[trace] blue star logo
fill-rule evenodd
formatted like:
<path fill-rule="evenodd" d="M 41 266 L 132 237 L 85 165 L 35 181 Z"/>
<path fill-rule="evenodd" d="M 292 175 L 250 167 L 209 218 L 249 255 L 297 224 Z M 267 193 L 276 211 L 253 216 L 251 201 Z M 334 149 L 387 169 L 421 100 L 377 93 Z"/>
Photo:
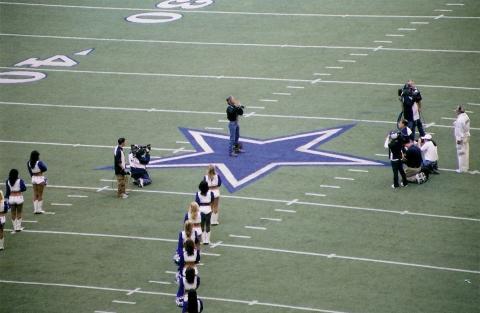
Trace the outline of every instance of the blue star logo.
<path fill-rule="evenodd" d="M 229 135 L 185 128 L 179 128 L 195 149 L 195 152 L 164 158 L 152 158 L 147 168 L 174 168 L 205 167 L 211 164 L 215 165 L 222 178 L 223 185 L 232 193 L 267 175 L 280 166 L 382 166 L 386 163 L 332 152 L 315 149 L 320 145 L 331 140 L 345 132 L 356 125 L 353 124 L 271 139 L 263 140 L 241 137 L 240 141 L 243 145 L 245 152 L 240 154 L 236 157 L 229 157 L 228 152 Z"/>

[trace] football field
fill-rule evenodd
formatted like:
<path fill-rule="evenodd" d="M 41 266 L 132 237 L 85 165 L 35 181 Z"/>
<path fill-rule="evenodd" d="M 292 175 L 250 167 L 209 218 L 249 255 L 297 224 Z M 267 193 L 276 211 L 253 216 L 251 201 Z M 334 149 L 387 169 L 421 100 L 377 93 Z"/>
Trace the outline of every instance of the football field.
<path fill-rule="evenodd" d="M 220 224 L 212 229 L 212 245 L 202 248 L 199 297 L 204 300 L 205 312 L 440 313 L 479 313 L 480 295 L 480 2 L 475 0 L 199 0 L 22 0 L 0 2 L 0 187 L 4 192 L 9 170 L 16 167 L 28 185 L 25 195 L 23 232 L 12 234 L 10 217 L 5 226 L 5 250 L 0 252 L 0 313 L 160 313 L 182 312 L 175 304 L 175 266 L 172 259 L 186 210 L 209 163 L 215 164 L 223 180 L 220 203 Z M 438 144 L 440 174 L 423 184 L 392 190 L 392 172 L 384 145 L 385 136 L 395 127 L 401 107 L 396 91 L 412 78 L 422 93 L 424 126 Z M 129 199 L 117 200 L 112 151 L 119 137 L 126 137 L 129 144 L 152 144 L 150 171 L 153 183 L 141 189 L 129 182 Z M 470 172 L 456 174 L 457 164 L 453 123 L 457 104 L 463 104 L 471 121 Z M 32 190 L 26 164 L 33 149 L 48 166 L 44 215 L 33 215 Z M 246 109 L 239 125 L 246 152 L 235 158 L 228 156 L 228 125 L 225 99 L 229 94 L 239 98 Z"/>

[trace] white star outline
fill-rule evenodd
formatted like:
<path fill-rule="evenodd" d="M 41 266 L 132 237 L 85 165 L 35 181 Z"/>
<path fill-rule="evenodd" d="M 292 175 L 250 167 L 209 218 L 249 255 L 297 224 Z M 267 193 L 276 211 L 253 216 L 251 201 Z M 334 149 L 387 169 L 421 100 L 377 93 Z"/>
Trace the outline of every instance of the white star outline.
<path fill-rule="evenodd" d="M 229 140 L 230 136 L 226 135 L 211 133 L 187 129 L 188 133 L 194 138 L 196 142 L 203 150 L 198 152 L 172 157 L 155 160 L 151 161 L 148 167 L 153 168 L 197 167 L 213 165 L 221 172 L 231 185 L 235 189 L 247 184 L 277 167 L 284 166 L 329 165 L 359 165 L 363 166 L 370 165 L 376 166 L 383 165 L 382 163 L 333 153 L 311 150 L 312 147 L 324 141 L 345 129 L 345 127 L 317 131 L 313 132 L 266 140 L 258 140 L 247 138 L 241 138 L 241 142 L 262 145 L 271 143 L 284 141 L 316 135 L 319 135 L 311 141 L 295 149 L 294 151 L 345 160 L 337 162 L 274 162 L 270 163 L 247 176 L 242 179 L 238 180 L 224 163 L 201 163 L 179 164 L 167 164 L 163 165 L 160 163 L 195 157 L 214 153 L 214 151 L 203 137 L 210 137 Z"/>

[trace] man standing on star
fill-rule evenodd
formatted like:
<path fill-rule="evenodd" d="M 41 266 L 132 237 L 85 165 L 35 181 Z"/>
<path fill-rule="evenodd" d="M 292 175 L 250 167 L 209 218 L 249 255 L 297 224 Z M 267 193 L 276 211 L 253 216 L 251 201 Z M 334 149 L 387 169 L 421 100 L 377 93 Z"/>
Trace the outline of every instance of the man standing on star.
<path fill-rule="evenodd" d="M 227 118 L 229 121 L 229 131 L 230 135 L 228 155 L 234 157 L 238 156 L 238 153 L 243 152 L 241 143 L 239 143 L 240 131 L 238 120 L 238 116 L 243 114 L 244 106 L 241 105 L 240 101 L 232 96 L 228 96 L 226 100 L 227 104 L 227 110 L 226 108 Z"/>

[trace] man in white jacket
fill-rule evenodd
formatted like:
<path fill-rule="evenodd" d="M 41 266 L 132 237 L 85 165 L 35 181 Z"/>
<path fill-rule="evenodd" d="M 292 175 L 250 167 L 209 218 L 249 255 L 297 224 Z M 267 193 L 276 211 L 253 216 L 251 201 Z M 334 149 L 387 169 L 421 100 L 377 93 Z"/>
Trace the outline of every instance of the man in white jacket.
<path fill-rule="evenodd" d="M 456 108 L 457 118 L 454 123 L 456 144 L 458 163 L 458 168 L 456 171 L 459 173 L 468 172 L 469 168 L 469 150 L 470 128 L 470 121 L 468 116 L 465 112 L 465 110 L 463 106 L 460 105 Z"/>

